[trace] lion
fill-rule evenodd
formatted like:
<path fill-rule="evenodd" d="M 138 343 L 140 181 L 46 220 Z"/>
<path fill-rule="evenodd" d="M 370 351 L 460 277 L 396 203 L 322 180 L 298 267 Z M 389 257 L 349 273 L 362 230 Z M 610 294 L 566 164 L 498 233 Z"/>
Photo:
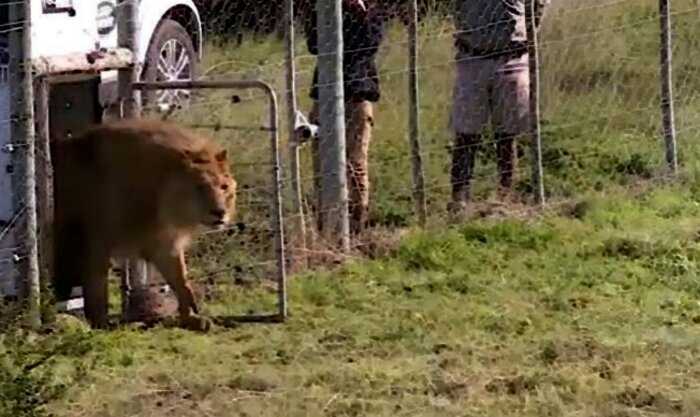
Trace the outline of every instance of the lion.
<path fill-rule="evenodd" d="M 93 328 L 104 328 L 107 324 L 108 289 L 107 281 L 110 259 L 144 259 L 156 267 L 177 295 L 179 318 L 185 327 L 208 327 L 210 322 L 200 317 L 192 290 L 187 281 L 185 252 L 195 235 L 204 231 L 222 229 L 229 225 L 235 214 L 237 184 L 230 171 L 227 153 L 209 139 L 171 123 L 143 119 L 112 122 L 92 127 L 78 137 L 53 144 L 55 175 L 55 235 L 54 256 L 56 267 L 53 282 L 58 299 L 67 299 L 74 284 L 83 285 L 85 317 Z"/>

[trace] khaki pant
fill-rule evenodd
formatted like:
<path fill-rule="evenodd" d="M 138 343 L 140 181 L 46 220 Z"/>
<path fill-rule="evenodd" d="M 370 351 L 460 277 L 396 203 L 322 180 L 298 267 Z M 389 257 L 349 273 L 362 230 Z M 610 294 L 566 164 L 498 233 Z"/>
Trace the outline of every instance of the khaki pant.
<path fill-rule="evenodd" d="M 370 188 L 368 166 L 368 155 L 374 121 L 373 116 L 373 104 L 368 101 L 345 103 L 347 180 L 349 192 L 349 211 L 351 232 L 356 234 L 366 227 L 368 221 L 369 201 L 369 192 Z M 319 143 L 317 139 L 312 142 L 315 196 L 317 210 L 321 209 L 321 177 Z M 314 101 L 309 117 L 311 123 L 319 125 L 319 109 L 318 102 Z M 322 229 L 321 216 L 317 218 L 319 230 Z"/>

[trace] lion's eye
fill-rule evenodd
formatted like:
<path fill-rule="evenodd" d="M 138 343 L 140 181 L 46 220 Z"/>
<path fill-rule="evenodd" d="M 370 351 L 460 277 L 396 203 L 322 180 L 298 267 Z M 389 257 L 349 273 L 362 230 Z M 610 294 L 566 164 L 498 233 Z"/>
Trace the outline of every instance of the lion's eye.
<path fill-rule="evenodd" d="M 222 183 L 221 188 L 223 191 L 227 191 L 229 188 L 228 184 L 223 184 Z"/>

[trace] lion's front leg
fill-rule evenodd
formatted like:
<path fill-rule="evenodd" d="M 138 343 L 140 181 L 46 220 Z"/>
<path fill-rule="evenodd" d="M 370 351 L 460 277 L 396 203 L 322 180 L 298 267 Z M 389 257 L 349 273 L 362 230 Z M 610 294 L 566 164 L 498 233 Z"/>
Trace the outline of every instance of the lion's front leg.
<path fill-rule="evenodd" d="M 187 282 L 187 273 L 184 253 L 181 249 L 176 251 L 160 251 L 153 256 L 152 261 L 159 270 L 161 274 L 174 291 L 177 297 L 179 314 L 183 326 L 193 330 L 204 331 L 208 330 L 210 326 L 210 322 L 202 317 L 198 317 L 198 309 L 193 292 Z M 191 313 L 195 313 L 194 317 Z"/>

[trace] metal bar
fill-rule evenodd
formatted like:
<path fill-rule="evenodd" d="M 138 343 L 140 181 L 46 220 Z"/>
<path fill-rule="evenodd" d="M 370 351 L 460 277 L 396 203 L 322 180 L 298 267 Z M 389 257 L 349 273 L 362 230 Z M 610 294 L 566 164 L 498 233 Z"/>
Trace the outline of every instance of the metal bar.
<path fill-rule="evenodd" d="M 67 55 L 46 57 L 47 56 L 40 56 L 33 59 L 32 63 L 36 76 L 52 75 L 89 74 L 98 74 L 104 71 L 124 69 L 132 69 L 135 57 L 130 50 L 121 48 L 103 50 L 90 53 L 72 53 Z"/>
<path fill-rule="evenodd" d="M 425 226 L 427 219 L 427 211 L 425 189 L 425 181 L 421 151 L 420 134 L 419 105 L 418 68 L 418 42 L 417 35 L 418 13 L 417 0 L 411 0 L 410 4 L 408 32 L 409 40 L 409 127 L 409 136 L 412 158 L 412 162 L 413 190 L 416 214 L 418 215 L 421 226 Z"/>
<path fill-rule="evenodd" d="M 672 79 L 672 42 L 671 23 L 670 0 L 659 0 L 660 30 L 660 70 L 661 92 L 661 107 L 665 146 L 665 151 L 666 161 L 672 173 L 676 174 L 678 170 L 676 134 L 674 113 Z"/>
<path fill-rule="evenodd" d="M 182 81 L 154 82 L 147 83 L 145 82 L 137 82 L 133 83 L 133 89 L 142 91 L 147 90 L 166 90 L 189 89 L 239 89 L 243 90 L 250 89 L 257 89 L 261 90 L 267 94 L 275 95 L 274 91 L 270 85 L 262 81 L 256 80 L 213 80 L 199 81 L 186 80 Z"/>
<path fill-rule="evenodd" d="M 341 0 L 316 0 L 318 43 L 319 104 L 320 114 L 319 146 L 321 185 L 321 206 L 320 210 L 322 233 L 327 242 L 338 246 L 341 251 L 347 253 L 350 245 L 349 230 L 348 196 L 346 166 L 345 104 L 343 70 L 343 29 Z"/>
<path fill-rule="evenodd" d="M 299 262 L 306 267 L 306 251 L 307 247 L 306 228 L 303 206 L 303 198 L 301 181 L 299 143 L 295 138 L 296 132 L 297 99 L 296 84 L 295 41 L 295 35 L 294 0 L 286 0 L 286 18 L 285 33 L 286 55 L 286 68 L 288 127 L 289 158 L 291 177 L 291 188 L 293 195 L 293 209 L 296 221 L 295 241 L 292 247 L 296 249 L 293 254 L 292 259 L 293 263 Z"/>
<path fill-rule="evenodd" d="M 275 248 L 277 259 L 278 277 L 278 314 L 281 321 L 286 320 L 288 312 L 287 303 L 286 276 L 286 261 L 284 241 L 284 230 L 282 206 L 281 183 L 281 166 L 279 146 L 278 111 L 278 106 L 276 96 L 273 90 L 269 85 L 265 89 L 269 96 L 270 126 L 271 130 L 272 166 L 274 181 L 274 187 L 272 210 L 272 217 L 274 220 L 274 225 L 276 237 L 275 242 Z"/>
<path fill-rule="evenodd" d="M 543 177 L 542 149 L 540 123 L 540 102 L 539 97 L 540 91 L 539 56 L 537 32 L 535 2 L 538 0 L 526 0 L 526 8 L 525 13 L 528 42 L 529 69 L 530 85 L 529 97 L 530 129 L 531 146 L 533 158 L 532 177 L 534 195 L 536 204 L 544 207 L 545 201 L 545 197 Z"/>
<path fill-rule="evenodd" d="M 234 131 L 255 132 L 269 132 L 270 128 L 263 126 L 238 126 L 232 125 L 210 124 L 188 124 L 189 127 L 196 129 L 210 129 L 215 131 L 226 130 Z"/>
<path fill-rule="evenodd" d="M 118 46 L 132 52 L 134 61 L 132 66 L 120 69 L 118 73 L 118 88 L 122 118 L 137 118 L 141 115 L 139 91 L 133 89 L 133 84 L 138 81 L 140 69 L 138 62 L 138 25 L 137 27 L 139 0 L 119 0 L 117 9 L 118 39 Z M 130 312 L 139 306 L 131 306 L 132 299 L 136 294 L 145 291 L 148 286 L 148 266 L 143 260 L 133 259 L 125 259 L 122 265 L 121 287 L 122 293 L 122 315 L 124 319 L 130 317 Z"/>
<path fill-rule="evenodd" d="M 271 216 L 274 222 L 276 262 L 277 262 L 278 306 L 277 320 L 282 321 L 286 320 L 288 313 L 286 279 L 286 256 L 284 242 L 284 224 L 282 207 L 281 178 L 281 162 L 279 146 L 279 122 L 277 97 L 273 88 L 268 84 L 259 80 L 236 81 L 180 81 L 145 83 L 139 82 L 133 84 L 133 88 L 137 90 L 220 89 L 260 89 L 268 96 L 269 106 L 269 121 L 270 139 L 272 151 L 272 171 L 274 186 L 271 209 Z"/>
<path fill-rule="evenodd" d="M 138 92 L 133 90 L 132 85 L 139 80 L 140 67 L 138 61 L 138 26 L 139 0 L 120 0 L 118 6 L 118 47 L 131 51 L 133 55 L 133 65 L 119 70 L 118 75 L 118 80 L 119 96 L 122 103 L 122 117 L 127 118 L 132 118 L 139 117 L 141 112 Z"/>

